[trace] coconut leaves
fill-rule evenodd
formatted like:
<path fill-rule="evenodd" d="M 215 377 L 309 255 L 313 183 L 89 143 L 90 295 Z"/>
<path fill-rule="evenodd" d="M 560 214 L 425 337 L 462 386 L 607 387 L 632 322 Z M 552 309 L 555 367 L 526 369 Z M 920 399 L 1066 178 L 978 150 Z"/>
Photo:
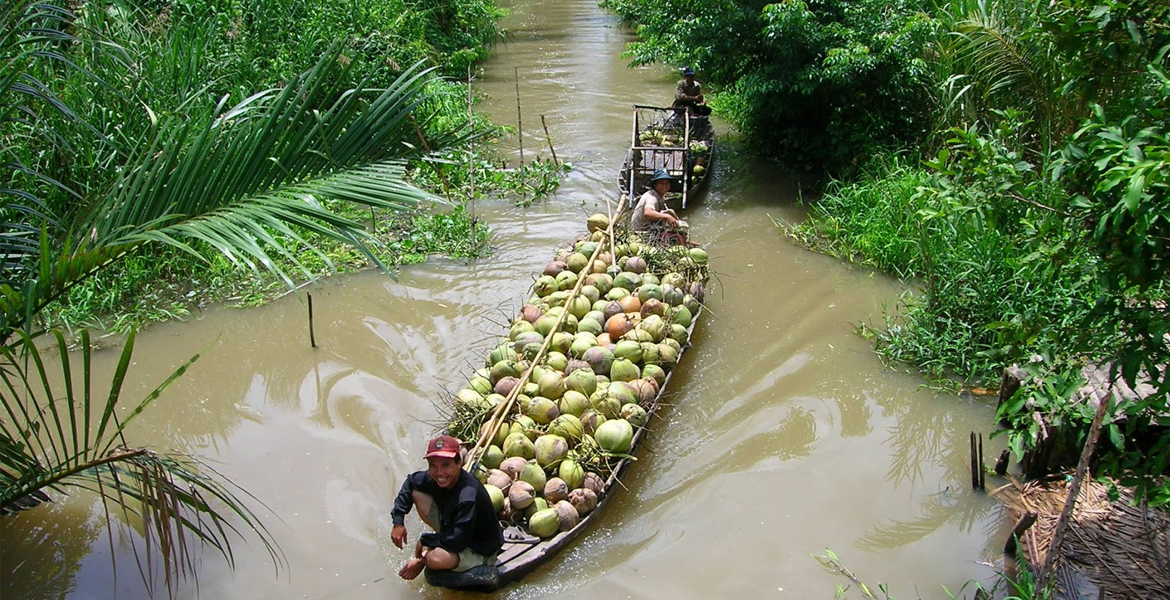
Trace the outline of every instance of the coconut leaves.
<path fill-rule="evenodd" d="M 107 518 L 130 518 L 141 523 L 139 531 L 146 547 L 139 566 L 148 587 L 152 586 L 158 556 L 168 592 L 174 592 L 175 576 L 193 573 L 196 555 L 192 551 L 204 545 L 216 549 L 234 564 L 228 537 L 240 535 L 239 524 L 253 530 L 276 564 L 283 562 L 275 543 L 259 519 L 236 494 L 243 491 L 221 478 L 195 458 L 168 456 L 128 445 L 124 430 L 200 357 L 192 357 L 146 397 L 119 410 L 121 390 L 133 353 L 134 334 L 127 339 L 107 390 L 95 390 L 91 380 L 93 347 L 86 331 L 81 332 L 76 352 L 72 354 L 62 334 L 53 331 L 47 350 L 38 349 L 30 335 L 18 330 L 12 342 L 0 348 L 0 512 L 6 515 L 48 499 L 43 491 L 89 490 L 101 499 Z"/>

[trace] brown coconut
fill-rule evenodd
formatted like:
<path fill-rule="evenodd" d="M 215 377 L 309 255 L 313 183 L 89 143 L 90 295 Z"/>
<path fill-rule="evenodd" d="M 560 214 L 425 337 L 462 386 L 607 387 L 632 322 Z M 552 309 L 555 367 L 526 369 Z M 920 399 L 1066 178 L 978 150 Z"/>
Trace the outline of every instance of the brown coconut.
<path fill-rule="evenodd" d="M 567 268 L 567 264 L 560 260 L 554 260 L 547 264 L 543 271 L 543 275 L 555 277 Z"/>
<path fill-rule="evenodd" d="M 507 458 L 503 461 L 498 469 L 509 475 L 512 480 L 514 480 L 519 477 L 519 475 L 527 464 L 527 460 L 519 456 Z"/>
<path fill-rule="evenodd" d="M 586 488 L 578 488 L 569 493 L 568 501 L 576 510 L 579 516 L 583 517 L 596 508 L 598 501 L 598 496 L 592 489 Z"/>
<path fill-rule="evenodd" d="M 549 504 L 554 504 L 568 498 L 569 494 L 569 489 L 565 481 L 558 477 L 553 477 L 547 480 L 543 492 L 543 496 Z"/>
<path fill-rule="evenodd" d="M 647 266 L 646 260 L 638 256 L 633 256 L 628 259 L 625 266 L 625 270 L 634 273 L 641 274 L 646 272 Z"/>
<path fill-rule="evenodd" d="M 532 485 L 524 481 L 515 481 L 509 486 L 508 497 L 513 510 L 522 510 L 532 504 L 536 496 L 535 491 Z"/>
<path fill-rule="evenodd" d="M 529 304 L 525 304 L 520 311 L 520 317 L 526 321 L 533 324 L 544 314 L 540 306 Z"/>
<path fill-rule="evenodd" d="M 657 299 L 653 298 L 648 298 L 642 305 L 640 311 L 643 318 L 645 318 L 652 314 L 660 316 L 660 317 L 665 315 L 665 305 Z"/>
<path fill-rule="evenodd" d="M 508 376 L 500 379 L 494 387 L 493 391 L 497 394 L 507 397 L 519 382 L 518 378 L 512 376 Z"/>
<path fill-rule="evenodd" d="M 506 491 L 512 482 L 512 476 L 505 472 L 499 469 L 490 469 L 486 478 L 486 483 L 494 486 L 498 488 L 502 491 Z"/>
<path fill-rule="evenodd" d="M 579 521 L 580 516 L 577 510 L 572 504 L 565 500 L 561 500 L 553 506 L 557 512 L 560 522 L 560 531 L 567 531 L 576 526 Z"/>
<path fill-rule="evenodd" d="M 595 472 L 587 472 L 584 478 L 580 489 L 588 489 L 594 492 L 599 498 L 604 490 L 604 480 Z"/>

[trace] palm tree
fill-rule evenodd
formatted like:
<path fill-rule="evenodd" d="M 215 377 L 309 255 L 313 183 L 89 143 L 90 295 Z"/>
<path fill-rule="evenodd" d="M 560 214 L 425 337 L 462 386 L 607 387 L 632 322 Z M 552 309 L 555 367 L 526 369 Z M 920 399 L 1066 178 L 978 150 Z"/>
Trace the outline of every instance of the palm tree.
<path fill-rule="evenodd" d="M 23 164 L 15 150 L 27 136 L 66 137 L 52 123 L 85 126 L 34 73 L 47 62 L 58 68 L 74 68 L 60 48 L 76 41 L 68 32 L 74 16 L 51 1 L 9 0 L 0 14 L 0 160 L 7 178 L 0 185 L 0 339 L 0 513 L 8 514 L 70 489 L 90 489 L 102 499 L 110 527 L 120 511 L 138 515 L 148 553 L 162 556 L 167 589 L 172 591 L 175 577 L 193 574 L 191 549 L 195 543 L 211 546 L 232 562 L 231 539 L 246 533 L 257 536 L 279 565 L 281 557 L 272 537 L 248 506 L 248 494 L 190 456 L 168 456 L 134 445 L 126 436 L 127 426 L 199 357 L 191 358 L 145 398 L 124 402 L 120 392 L 134 348 L 134 333 L 128 336 L 112 380 L 96 392 L 89 362 L 93 348 L 86 330 L 79 332 L 74 361 L 64 334 L 37 325 L 42 311 L 78 283 L 146 244 L 165 244 L 204 259 L 200 248 L 212 248 L 242 267 L 271 272 L 293 283 L 274 258 L 279 255 L 308 275 L 287 245 L 311 249 L 302 232 L 354 244 L 379 266 L 368 245 L 374 242 L 361 226 L 326 209 L 321 200 L 334 199 L 382 209 L 401 210 L 433 197 L 404 183 L 404 159 L 420 154 L 409 142 L 417 133 L 414 114 L 433 75 L 416 64 L 385 89 L 335 89 L 342 63 L 339 46 L 331 47 L 314 67 L 281 88 L 258 93 L 233 107 L 217 107 L 207 120 L 163 118 L 154 123 L 149 140 L 130 158 L 110 185 L 82 193 Z M 37 192 L 62 189 L 85 207 L 69 222 L 56 216 Z M 439 149 L 464 134 L 457 131 L 448 140 L 429 140 Z"/>

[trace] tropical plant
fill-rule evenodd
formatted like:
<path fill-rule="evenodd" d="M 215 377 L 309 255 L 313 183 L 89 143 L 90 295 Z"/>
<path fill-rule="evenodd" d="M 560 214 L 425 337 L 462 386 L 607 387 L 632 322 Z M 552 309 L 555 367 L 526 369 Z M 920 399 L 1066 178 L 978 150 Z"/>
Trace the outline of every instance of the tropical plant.
<path fill-rule="evenodd" d="M 201 250 L 210 247 L 240 266 L 272 272 L 291 283 L 276 255 L 303 271 L 291 246 L 306 246 L 302 231 L 357 245 L 375 263 L 364 227 L 325 208 L 325 198 L 400 211 L 430 196 L 402 182 L 405 158 L 419 155 L 409 141 L 417 135 L 413 115 L 432 76 L 417 64 L 384 89 L 338 89 L 346 68 L 337 44 L 330 48 L 311 69 L 277 89 L 257 93 L 233 107 L 215 106 L 205 118 L 150 114 L 149 137 L 103 187 L 78 188 L 68 180 L 50 178 L 22 161 L 17 142 L 34 136 L 67 144 L 71 133 L 97 134 L 95 129 L 61 101 L 52 81 L 37 80 L 36 73 L 75 68 L 65 48 L 80 42 L 68 32 L 77 16 L 51 1 L 14 0 L 0 11 L 0 165 L 0 214 L 6 224 L 0 238 L 0 510 L 27 508 L 47 491 L 92 490 L 102 499 L 110 524 L 123 511 L 139 515 L 147 548 L 145 576 L 152 573 L 152 554 L 160 553 L 168 589 L 173 589 L 174 577 L 193 572 L 193 543 L 207 544 L 232 561 L 231 537 L 251 529 L 277 559 L 280 553 L 239 490 L 192 457 L 171 457 L 136 447 L 127 438 L 127 428 L 197 357 L 186 363 L 144 399 L 124 405 L 120 390 L 131 361 L 134 334 L 129 335 L 109 387 L 94 391 L 89 333 L 79 332 L 77 366 L 63 334 L 39 326 L 41 312 L 69 289 L 142 246 L 162 243 L 204 260 Z M 69 220 L 48 209 L 42 193 L 65 193 L 83 207 Z M 429 140 L 436 149 L 466 138 L 463 131 Z M 89 51 L 118 51 L 111 42 Z M 88 86 L 105 85 L 89 77 Z"/>

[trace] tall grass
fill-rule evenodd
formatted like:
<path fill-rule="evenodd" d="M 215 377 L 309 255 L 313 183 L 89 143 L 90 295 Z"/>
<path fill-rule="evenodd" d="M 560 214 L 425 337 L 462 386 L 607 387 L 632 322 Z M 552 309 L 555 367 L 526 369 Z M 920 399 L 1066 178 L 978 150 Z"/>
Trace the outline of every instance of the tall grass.
<path fill-rule="evenodd" d="M 888 359 L 910 363 L 937 377 L 956 375 L 974 384 L 993 385 L 1004 365 L 1042 351 L 1057 354 L 1073 352 L 1077 328 L 1091 308 L 1095 290 L 1090 257 L 1058 242 L 1059 232 L 1011 234 L 991 225 L 977 211 L 955 210 L 950 196 L 937 193 L 938 175 L 894 157 L 875 163 L 860 180 L 851 183 L 834 182 L 813 206 L 809 220 L 788 229 L 790 235 L 814 249 L 922 283 L 902 297 L 899 307 L 886 315 L 886 330 L 877 333 L 879 351 Z"/>

